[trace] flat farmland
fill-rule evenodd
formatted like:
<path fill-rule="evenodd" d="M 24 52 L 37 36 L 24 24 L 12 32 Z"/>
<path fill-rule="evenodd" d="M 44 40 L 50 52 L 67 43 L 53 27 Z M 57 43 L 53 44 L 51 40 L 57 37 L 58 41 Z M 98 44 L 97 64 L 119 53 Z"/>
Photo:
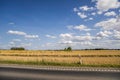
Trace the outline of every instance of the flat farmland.
<path fill-rule="evenodd" d="M 71 51 L 49 51 L 33 50 L 25 50 L 21 51 L 15 50 L 0 50 L 0 63 L 22 64 L 26 64 L 43 65 L 59 65 L 57 66 L 61 65 L 63 66 L 65 65 L 70 66 L 68 65 L 75 66 L 97 66 L 101 67 L 99 66 L 106 67 L 120 67 L 120 50 L 87 50 Z"/>

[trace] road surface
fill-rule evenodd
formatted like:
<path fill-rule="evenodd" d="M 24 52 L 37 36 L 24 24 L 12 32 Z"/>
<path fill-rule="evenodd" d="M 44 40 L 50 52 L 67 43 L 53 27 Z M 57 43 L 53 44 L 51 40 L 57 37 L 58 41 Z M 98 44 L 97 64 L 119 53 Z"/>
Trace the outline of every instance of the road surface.
<path fill-rule="evenodd" d="M 69 71 L 65 70 L 52 70 L 38 69 L 24 68 L 8 67 L 2 67 L 4 66 L 0 67 L 0 80 L 120 80 L 120 72 L 113 72 L 101 71 L 103 72 L 99 71 L 78 71 L 70 70 L 72 71 L 68 70 Z"/>

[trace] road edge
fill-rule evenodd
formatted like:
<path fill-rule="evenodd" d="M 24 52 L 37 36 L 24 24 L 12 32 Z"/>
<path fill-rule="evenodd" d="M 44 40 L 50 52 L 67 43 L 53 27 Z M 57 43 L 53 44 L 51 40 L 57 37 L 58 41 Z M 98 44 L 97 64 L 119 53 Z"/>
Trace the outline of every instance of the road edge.
<path fill-rule="evenodd" d="M 120 72 L 120 68 L 111 68 L 97 67 L 69 67 L 55 66 L 46 66 L 38 65 L 40 66 L 34 65 L 26 65 L 12 64 L 0 64 L 0 69 L 1 67 L 8 68 L 17 68 L 30 69 L 43 70 L 53 70 L 66 71 L 90 71 L 103 72 Z"/>

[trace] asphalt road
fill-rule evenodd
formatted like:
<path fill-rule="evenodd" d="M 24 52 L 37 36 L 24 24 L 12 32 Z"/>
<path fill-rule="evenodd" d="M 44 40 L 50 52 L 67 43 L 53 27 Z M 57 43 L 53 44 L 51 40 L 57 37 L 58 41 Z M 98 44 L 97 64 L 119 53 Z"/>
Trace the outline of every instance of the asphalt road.
<path fill-rule="evenodd" d="M 21 68 L 4 67 L 0 67 L 0 80 L 120 80 L 120 72 L 107 72 L 103 71 L 105 72 L 95 71 L 70 71 L 64 70 L 66 71 L 62 70 L 63 71 L 59 70 L 47 70 L 37 69 Z"/>

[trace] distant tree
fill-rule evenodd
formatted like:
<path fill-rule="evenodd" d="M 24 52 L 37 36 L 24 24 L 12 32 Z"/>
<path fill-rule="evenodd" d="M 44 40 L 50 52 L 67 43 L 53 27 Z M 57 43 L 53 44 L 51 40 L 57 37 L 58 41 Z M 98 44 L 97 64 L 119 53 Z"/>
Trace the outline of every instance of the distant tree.
<path fill-rule="evenodd" d="M 21 47 L 12 47 L 11 50 L 25 50 L 25 48 Z"/>
<path fill-rule="evenodd" d="M 69 47 L 68 46 L 67 51 L 72 51 L 72 49 L 73 48 Z"/>
<path fill-rule="evenodd" d="M 64 51 L 72 51 L 72 48 L 70 47 L 66 48 L 65 47 Z"/>

